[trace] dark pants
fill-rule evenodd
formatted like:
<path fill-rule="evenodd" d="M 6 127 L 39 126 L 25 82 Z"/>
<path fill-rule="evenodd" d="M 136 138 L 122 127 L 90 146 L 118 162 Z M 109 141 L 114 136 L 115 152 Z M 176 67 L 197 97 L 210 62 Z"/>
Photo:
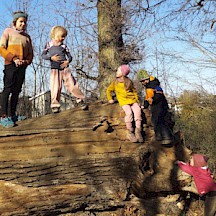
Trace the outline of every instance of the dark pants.
<path fill-rule="evenodd" d="M 22 89 L 22 85 L 24 81 L 25 77 L 25 75 L 26 67 L 16 67 L 15 64 L 11 64 L 9 65 L 5 65 L 4 71 L 4 79 L 3 77 L 4 87 L 1 96 L 1 103 L 2 115 L 5 115 L 12 116 L 16 114 L 16 109 L 18 101 L 19 95 Z M 10 110 L 9 112 L 8 110 L 8 104 L 9 96 L 11 93 Z"/>
<path fill-rule="evenodd" d="M 151 106 L 151 110 L 152 114 L 151 121 L 153 125 L 156 137 L 156 138 L 161 139 L 172 139 L 173 135 L 172 131 L 166 123 L 165 119 L 166 113 L 167 115 L 167 110 L 164 109 L 159 106 L 155 105 L 153 106 Z"/>
<path fill-rule="evenodd" d="M 216 214 L 216 191 L 211 191 L 213 192 L 208 192 L 210 193 L 206 194 L 205 203 L 204 212 L 204 216 L 215 216 Z"/>

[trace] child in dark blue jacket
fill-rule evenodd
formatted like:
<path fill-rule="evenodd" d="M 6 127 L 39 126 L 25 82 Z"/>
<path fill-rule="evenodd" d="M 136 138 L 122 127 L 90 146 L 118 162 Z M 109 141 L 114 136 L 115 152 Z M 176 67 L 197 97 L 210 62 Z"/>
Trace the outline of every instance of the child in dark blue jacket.
<path fill-rule="evenodd" d="M 152 113 L 151 121 L 153 125 L 156 138 L 157 141 L 161 141 L 161 144 L 170 144 L 173 140 L 173 133 L 166 121 L 165 119 L 168 113 L 168 111 L 169 109 L 167 100 L 164 94 L 163 95 L 163 90 L 161 87 L 157 86 L 154 90 L 154 95 L 149 102 L 150 105 L 151 103 L 151 115 Z"/>

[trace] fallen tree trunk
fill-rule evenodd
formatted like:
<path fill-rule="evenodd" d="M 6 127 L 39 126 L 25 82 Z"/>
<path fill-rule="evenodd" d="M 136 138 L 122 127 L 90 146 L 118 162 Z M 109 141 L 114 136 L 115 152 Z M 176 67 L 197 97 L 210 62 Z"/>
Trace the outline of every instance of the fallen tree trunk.
<path fill-rule="evenodd" d="M 172 147 L 166 148 L 152 138 L 154 134 L 151 127 L 144 127 L 145 142 L 141 144 L 131 143 L 126 140 L 126 133 L 123 119 L 119 116 L 120 110 L 119 105 L 93 104 L 87 112 L 78 109 L 68 110 L 58 114 L 53 114 L 20 122 L 18 127 L 0 130 L 0 168 L 1 172 L 0 183 L 0 215 L 61 215 L 65 214 L 82 215 L 87 212 L 93 212 L 98 215 L 120 215 L 128 215 L 132 209 L 128 209 L 135 197 L 140 198 L 148 198 L 156 194 L 179 194 L 183 190 L 190 191 L 196 193 L 191 177 L 181 172 L 175 164 L 176 160 L 188 159 L 190 153 L 182 144 L 180 137 L 176 136 L 177 140 Z M 139 200 L 136 204 L 136 211 L 143 215 L 148 211 Z"/>

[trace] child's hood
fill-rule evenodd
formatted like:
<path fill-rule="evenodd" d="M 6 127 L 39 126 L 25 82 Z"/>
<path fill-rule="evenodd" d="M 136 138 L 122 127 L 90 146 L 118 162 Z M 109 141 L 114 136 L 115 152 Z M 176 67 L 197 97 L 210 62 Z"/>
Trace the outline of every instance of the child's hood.
<path fill-rule="evenodd" d="M 205 156 L 201 154 L 194 154 L 192 155 L 194 162 L 194 166 L 201 167 L 206 167 L 207 165 L 208 157 Z"/>

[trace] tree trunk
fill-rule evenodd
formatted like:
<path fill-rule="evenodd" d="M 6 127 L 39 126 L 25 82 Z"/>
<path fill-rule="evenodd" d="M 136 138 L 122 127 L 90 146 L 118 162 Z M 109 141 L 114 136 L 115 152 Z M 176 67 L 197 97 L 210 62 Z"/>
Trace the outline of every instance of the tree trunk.
<path fill-rule="evenodd" d="M 122 35 L 122 23 L 121 4 L 121 0 L 108 0 L 110 1 L 99 0 L 97 4 L 98 14 L 98 32 L 99 54 L 99 69 L 100 77 L 99 82 L 100 96 L 103 100 L 106 97 L 105 90 L 113 78 L 118 66 L 122 64 L 121 53 L 120 55 L 122 49 L 124 45 Z"/>
<path fill-rule="evenodd" d="M 144 128 L 145 143 L 131 143 L 127 140 L 124 119 L 119 117 L 120 108 L 117 104 L 111 105 L 98 104 L 92 104 L 87 112 L 76 108 L 56 114 L 52 114 L 19 122 L 17 127 L 6 129 L 0 131 L 0 214 L 5 215 L 69 215 L 78 216 L 95 215 L 99 216 L 122 215 L 126 216 L 126 212 L 131 205 L 135 206 L 135 210 L 142 216 L 146 210 L 148 215 L 153 212 L 162 212 L 165 204 L 162 200 L 172 198 L 172 208 L 176 207 L 175 202 L 177 197 L 172 194 L 178 195 L 181 190 L 196 192 L 191 184 L 191 177 L 183 175 L 174 164 L 175 160 L 189 157 L 186 149 L 179 143 L 171 148 L 166 148 L 152 140 L 154 134 L 151 127 Z M 173 209 L 169 209 L 169 215 L 179 215 Z M 134 216 L 138 214 L 130 214 Z"/>

